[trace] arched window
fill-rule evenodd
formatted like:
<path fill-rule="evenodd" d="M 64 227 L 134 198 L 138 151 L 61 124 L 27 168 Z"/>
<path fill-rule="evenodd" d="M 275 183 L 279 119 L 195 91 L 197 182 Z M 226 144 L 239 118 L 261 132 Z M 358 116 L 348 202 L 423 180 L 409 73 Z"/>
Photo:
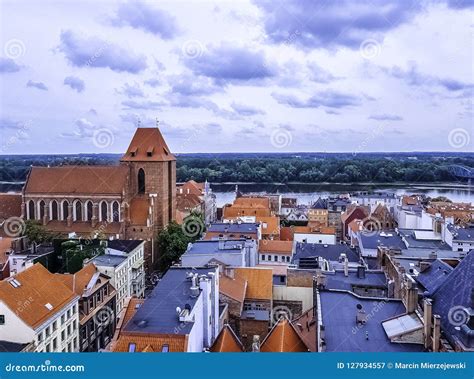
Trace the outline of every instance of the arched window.
<path fill-rule="evenodd" d="M 83 220 L 82 215 L 82 203 L 80 200 L 76 200 L 76 201 L 74 205 L 74 221 L 81 221 Z"/>
<path fill-rule="evenodd" d="M 62 219 L 66 221 L 69 215 L 69 204 L 67 200 L 64 200 L 62 203 Z"/>
<path fill-rule="evenodd" d="M 53 200 L 51 203 L 51 217 L 50 215 L 51 220 L 58 220 L 58 204 L 56 200 Z"/>
<path fill-rule="evenodd" d="M 108 221 L 108 205 L 104 200 L 101 204 L 100 211 L 101 217 L 101 221 Z"/>
<path fill-rule="evenodd" d="M 114 201 L 112 205 L 112 212 L 113 212 L 112 216 L 113 216 L 112 218 L 114 222 L 119 222 L 120 220 L 120 210 L 119 203 L 116 201 Z"/>
<path fill-rule="evenodd" d="M 145 173 L 143 169 L 141 167 L 138 172 L 138 193 L 142 194 L 145 193 Z"/>
<path fill-rule="evenodd" d="M 88 201 L 86 204 L 86 219 L 87 221 L 91 221 L 92 220 L 93 212 L 93 206 L 92 201 Z"/>
<path fill-rule="evenodd" d="M 30 200 L 28 203 L 28 217 L 30 220 L 34 220 L 36 218 L 35 205 L 33 200 Z"/>
<path fill-rule="evenodd" d="M 39 219 L 42 220 L 43 220 L 43 219 L 45 215 L 45 203 L 42 199 L 39 204 Z"/>

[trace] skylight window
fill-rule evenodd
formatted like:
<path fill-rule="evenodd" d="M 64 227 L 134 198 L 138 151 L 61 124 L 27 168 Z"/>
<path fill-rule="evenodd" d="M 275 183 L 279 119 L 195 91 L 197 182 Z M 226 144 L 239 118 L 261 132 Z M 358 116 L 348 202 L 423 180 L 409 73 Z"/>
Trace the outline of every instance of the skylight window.
<path fill-rule="evenodd" d="M 48 303 L 44 305 L 46 306 L 45 307 L 49 310 L 51 311 L 53 308 L 53 306 L 49 303 Z"/>
<path fill-rule="evenodd" d="M 130 343 L 129 346 L 128 352 L 135 352 L 136 350 L 136 344 L 134 343 Z"/>
<path fill-rule="evenodd" d="M 12 287 L 17 288 L 21 286 L 21 284 L 18 280 L 14 279 L 10 279 L 12 280 L 9 280 L 10 285 L 12 285 Z"/>

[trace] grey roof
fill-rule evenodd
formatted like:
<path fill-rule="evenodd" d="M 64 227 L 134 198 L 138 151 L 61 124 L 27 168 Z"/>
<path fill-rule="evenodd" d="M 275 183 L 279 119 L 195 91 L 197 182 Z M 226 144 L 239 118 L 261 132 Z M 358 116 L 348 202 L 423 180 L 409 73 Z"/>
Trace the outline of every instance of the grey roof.
<path fill-rule="evenodd" d="M 372 232 L 363 232 L 363 231 L 359 233 L 360 235 L 360 241 L 364 249 L 377 249 L 378 246 L 384 246 L 389 248 L 402 249 L 406 249 L 406 246 L 401 237 L 394 231 Z"/>
<path fill-rule="evenodd" d="M 474 275 L 474 250 L 471 250 L 461 262 L 456 267 L 436 290 L 432 297 L 433 301 L 433 314 L 437 314 L 441 316 L 441 325 L 442 329 L 449 341 L 453 344 L 459 340 L 472 349 L 474 348 L 474 339 L 467 337 L 470 330 L 467 324 L 469 320 L 469 311 L 471 319 L 474 315 L 474 285 L 473 281 Z"/>
<path fill-rule="evenodd" d="M 108 254 L 104 254 L 93 258 L 91 261 L 97 266 L 116 267 L 123 263 L 127 258 L 127 256 Z"/>
<path fill-rule="evenodd" d="M 203 254 L 226 253 L 240 253 L 245 246 L 246 240 L 244 239 L 228 239 L 220 241 L 214 240 L 203 240 L 194 242 L 188 249 L 185 254 Z M 218 246 L 221 245 L 221 248 Z"/>
<path fill-rule="evenodd" d="M 323 244 L 305 243 L 297 242 L 295 249 L 295 254 L 293 255 L 292 262 L 296 263 L 302 258 L 322 257 L 329 261 L 338 261 L 341 254 L 345 253 L 350 263 L 351 262 L 359 262 L 360 258 L 357 253 L 348 246 L 344 244 L 328 245 Z"/>
<path fill-rule="evenodd" d="M 394 199 L 396 198 L 396 194 L 393 192 L 379 192 L 369 193 L 357 192 L 354 197 L 365 198 L 384 199 Z"/>
<path fill-rule="evenodd" d="M 107 246 L 112 249 L 122 251 L 128 253 L 132 252 L 135 249 L 145 241 L 139 240 L 110 240 L 108 241 L 107 242 Z"/>
<path fill-rule="evenodd" d="M 417 230 L 407 229 L 399 229 L 400 236 L 404 238 L 408 244 L 408 248 L 422 248 L 436 250 L 452 250 L 447 244 L 440 240 L 416 239 L 415 234 Z"/>
<path fill-rule="evenodd" d="M 217 233 L 258 233 L 259 224 L 255 223 L 239 223 L 235 222 L 233 223 L 213 223 L 208 227 L 207 231 Z M 238 237 L 240 236 L 235 236 Z"/>
<path fill-rule="evenodd" d="M 451 224 L 448 224 L 447 227 L 449 231 L 453 234 L 453 240 L 458 241 L 463 241 L 474 242 L 474 227 L 464 228 L 455 226 Z"/>
<path fill-rule="evenodd" d="M 333 274 L 325 273 L 326 277 L 326 289 L 332 289 L 352 291 L 354 286 L 368 286 L 385 288 L 387 285 L 387 280 L 383 272 L 373 272 L 365 271 L 365 278 L 359 278 L 356 272 L 349 272 L 347 278 L 343 272 L 337 271 Z"/>
<path fill-rule="evenodd" d="M 434 260 L 428 268 L 418 274 L 415 278 L 418 283 L 420 283 L 429 294 L 433 294 L 436 290 L 446 279 L 453 269 L 453 268 L 446 263 L 441 260 Z"/>
<path fill-rule="evenodd" d="M 423 351 L 423 345 L 407 344 L 399 344 L 390 342 L 382 326 L 382 322 L 389 318 L 405 313 L 405 308 L 401 301 L 389 300 L 391 301 L 383 300 L 360 298 L 346 292 L 322 291 L 320 293 L 322 317 L 323 324 L 325 328 L 325 335 L 326 351 L 331 352 L 400 352 Z M 357 304 L 361 304 L 369 319 L 365 325 L 356 325 Z M 368 332 L 368 341 L 366 338 L 366 332 Z"/>
<path fill-rule="evenodd" d="M 207 268 L 197 268 L 171 267 L 164 276 L 149 296 L 139 308 L 133 317 L 125 326 L 125 331 L 154 334 L 188 334 L 191 330 L 194 324 L 193 322 L 181 322 L 176 311 L 177 307 L 184 309 L 188 307 L 192 310 L 198 299 L 191 297 L 191 282 L 187 277 L 187 273 L 192 272 L 203 276 L 213 271 L 217 276 L 217 268 L 213 267 Z"/>
<path fill-rule="evenodd" d="M 327 200 L 320 197 L 311 205 L 311 209 L 327 209 Z"/>
<path fill-rule="evenodd" d="M 23 344 L 0 340 L 0 353 L 5 352 L 20 352 L 29 344 Z"/>

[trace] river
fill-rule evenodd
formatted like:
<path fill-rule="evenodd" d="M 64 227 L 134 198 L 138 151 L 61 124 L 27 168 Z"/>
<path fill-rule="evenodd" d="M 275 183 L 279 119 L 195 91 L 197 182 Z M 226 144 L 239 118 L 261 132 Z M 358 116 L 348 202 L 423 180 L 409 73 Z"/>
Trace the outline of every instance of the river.
<path fill-rule="evenodd" d="M 300 183 L 284 184 L 256 184 L 245 183 L 238 185 L 239 191 L 245 194 L 263 194 L 278 193 L 285 197 L 292 197 L 297 198 L 299 204 L 308 204 L 313 202 L 319 197 L 326 197 L 330 195 L 347 193 L 359 191 L 371 191 L 394 192 L 398 195 L 407 194 L 420 193 L 433 198 L 440 196 L 444 196 L 455 202 L 474 202 L 474 188 L 461 183 L 421 184 L 411 184 L 403 183 L 380 185 L 382 184 L 331 184 L 327 183 L 317 184 Z M 217 206 L 220 207 L 227 203 L 232 203 L 235 197 L 235 188 L 236 184 L 229 183 L 219 184 L 211 184 L 213 191 L 216 195 Z M 23 183 L 10 183 L 0 182 L 0 192 L 17 192 L 21 191 Z"/>
<path fill-rule="evenodd" d="M 474 187 L 458 183 L 428 184 L 412 184 L 402 183 L 382 185 L 378 184 L 311 184 L 306 183 L 300 184 L 250 184 L 247 183 L 238 185 L 239 191 L 244 194 L 261 194 L 278 193 L 285 197 L 292 197 L 297 198 L 299 204 L 308 204 L 313 202 L 319 197 L 327 197 L 330 195 L 362 191 L 394 192 L 398 195 L 419 193 L 433 198 L 440 196 L 444 196 L 455 202 L 474 202 Z M 216 196 L 217 206 L 220 207 L 227 203 L 232 203 L 235 197 L 235 184 L 212 184 L 211 186 Z"/>

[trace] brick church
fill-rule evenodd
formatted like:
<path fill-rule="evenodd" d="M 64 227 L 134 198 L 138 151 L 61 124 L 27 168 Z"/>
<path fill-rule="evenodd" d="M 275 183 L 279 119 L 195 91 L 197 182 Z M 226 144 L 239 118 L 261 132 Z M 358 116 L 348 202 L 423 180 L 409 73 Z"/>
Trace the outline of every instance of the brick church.
<path fill-rule="evenodd" d="M 146 262 L 148 267 L 153 267 L 157 262 L 157 253 L 154 242 L 155 234 L 165 227 L 175 216 L 176 159 L 170 151 L 158 128 L 138 128 L 126 152 L 120 160 L 120 164 L 116 166 L 73 166 L 51 167 L 32 167 L 22 192 L 22 216 L 26 219 L 39 220 L 48 231 L 64 234 L 74 233 L 85 238 L 100 236 L 117 239 L 138 239 L 147 241 Z"/>

